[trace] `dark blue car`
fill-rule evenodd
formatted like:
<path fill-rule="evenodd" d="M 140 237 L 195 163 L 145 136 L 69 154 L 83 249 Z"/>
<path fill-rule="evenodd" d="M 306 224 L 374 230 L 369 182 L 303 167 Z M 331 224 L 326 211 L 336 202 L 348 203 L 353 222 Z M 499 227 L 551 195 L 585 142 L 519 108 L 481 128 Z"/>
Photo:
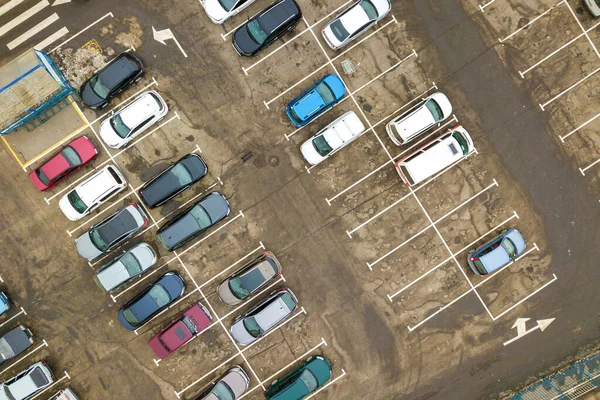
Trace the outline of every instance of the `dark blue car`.
<path fill-rule="evenodd" d="M 287 104 L 286 108 L 286 112 L 294 127 L 300 127 L 306 125 L 328 109 L 332 107 L 344 97 L 345 93 L 345 87 L 342 81 L 337 75 L 330 74 L 325 76 L 306 91 Z"/>
<path fill-rule="evenodd" d="M 156 281 L 141 292 L 121 308 L 118 312 L 118 318 L 121 324 L 127 329 L 133 331 L 137 329 L 146 323 L 154 316 L 182 296 L 185 291 L 185 283 L 179 274 L 173 271 L 169 271 L 163 275 Z"/>

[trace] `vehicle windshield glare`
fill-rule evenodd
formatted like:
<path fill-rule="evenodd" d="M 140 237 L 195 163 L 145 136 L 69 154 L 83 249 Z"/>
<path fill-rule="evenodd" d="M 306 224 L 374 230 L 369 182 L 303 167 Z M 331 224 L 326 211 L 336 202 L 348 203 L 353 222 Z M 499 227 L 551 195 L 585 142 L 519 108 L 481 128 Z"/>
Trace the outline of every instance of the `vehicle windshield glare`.
<path fill-rule="evenodd" d="M 317 380 L 310 370 L 306 369 L 300 374 L 299 379 L 304 384 L 308 391 L 308 392 L 312 392 L 316 389 L 318 385 L 318 381 Z"/>
<path fill-rule="evenodd" d="M 123 311 L 123 315 L 124 317 L 130 324 L 135 326 L 136 325 L 140 322 L 139 321 L 135 316 L 132 311 L 128 308 L 124 310 Z"/>
<path fill-rule="evenodd" d="M 50 182 L 49 178 L 46 176 L 41 169 L 36 170 L 36 174 L 40 180 L 44 185 L 48 185 Z"/>
<path fill-rule="evenodd" d="M 78 154 L 77 153 L 72 147 L 68 146 L 66 146 L 61 152 L 61 153 L 65 158 L 70 166 L 73 167 L 81 165 L 82 161 Z"/>
<path fill-rule="evenodd" d="M 188 316 L 184 316 L 181 321 L 186 327 L 191 334 L 196 334 L 197 332 L 197 327 L 193 320 L 189 317 Z"/>
<path fill-rule="evenodd" d="M 467 141 L 460 132 L 456 131 L 452 133 L 452 137 L 457 141 L 460 146 L 463 153 L 463 155 L 467 155 L 469 151 L 469 147 Z"/>
<path fill-rule="evenodd" d="M 89 233 L 90 239 L 95 246 L 96 247 L 101 251 L 103 251 L 107 250 L 108 246 L 108 244 L 104 241 L 99 232 L 97 229 L 91 229 Z"/>
<path fill-rule="evenodd" d="M 260 336 L 263 332 L 262 328 L 260 327 L 254 317 L 248 317 L 243 320 L 244 327 L 245 327 L 249 334 L 256 338 L 260 337 Z"/>
<path fill-rule="evenodd" d="M 338 18 L 337 20 L 336 20 L 330 24 L 330 28 L 336 38 L 341 42 L 345 40 L 349 35 L 348 31 L 345 28 L 342 23 Z"/>
<path fill-rule="evenodd" d="M 245 298 L 250 294 L 248 290 L 243 287 L 242 286 L 242 282 L 241 278 L 237 277 L 236 278 L 230 279 L 229 282 L 229 287 L 234 296 L 241 300 Z"/>
<path fill-rule="evenodd" d="M 247 23 L 247 28 L 248 32 L 251 38 L 259 45 L 263 44 L 266 40 L 268 35 L 263 29 L 260 24 L 258 20 L 253 20 Z"/>
<path fill-rule="evenodd" d="M 160 284 L 155 284 L 148 292 L 149 296 L 153 299 L 159 308 L 163 307 L 168 304 L 171 299 L 170 298 L 169 294 L 165 288 Z"/>
<path fill-rule="evenodd" d="M 210 217 L 203 207 L 199 205 L 194 206 L 192 209 L 191 211 L 190 209 L 190 213 L 194 219 L 195 219 L 198 224 L 200 229 L 204 229 L 208 228 L 211 224 L 211 220 Z"/>
<path fill-rule="evenodd" d="M 514 258 L 516 254 L 516 248 L 512 242 L 509 238 L 505 238 L 501 243 L 501 246 L 505 249 L 508 254 L 510 258 Z"/>
<path fill-rule="evenodd" d="M 216 384 L 212 391 L 212 394 L 216 396 L 218 400 L 234 400 L 235 396 L 229 387 L 225 383 L 221 381 Z"/>
<path fill-rule="evenodd" d="M 134 276 L 142 272 L 141 266 L 140 265 L 138 261 L 133 254 L 130 253 L 126 253 L 120 260 L 120 261 L 124 266 L 130 276 Z"/>
<path fill-rule="evenodd" d="M 315 149 L 321 156 L 326 156 L 333 150 L 327 142 L 323 135 L 318 135 L 320 136 L 315 137 L 312 142 Z"/>
<path fill-rule="evenodd" d="M 129 134 L 131 132 L 130 128 L 126 126 L 121 117 L 119 113 L 110 119 L 110 124 L 114 131 L 122 138 L 126 138 Z"/>
<path fill-rule="evenodd" d="M 168 172 L 178 181 L 179 185 L 184 186 L 190 184 L 192 181 L 192 177 L 190 173 L 186 167 L 182 163 L 178 163 Z"/>
<path fill-rule="evenodd" d="M 236 4 L 238 2 L 235 0 L 218 0 L 223 9 L 229 12 L 230 11 L 231 11 Z"/>
<path fill-rule="evenodd" d="M 429 99 L 425 104 L 425 105 L 431 113 L 435 121 L 438 122 L 442 120 L 443 118 L 443 113 L 440 107 L 437 102 L 432 99 Z"/>
<path fill-rule="evenodd" d="M 86 205 L 79 196 L 75 189 L 67 195 L 67 198 L 75 210 L 80 213 L 84 213 L 86 211 L 87 207 Z"/>
<path fill-rule="evenodd" d="M 335 97 L 333 92 L 325 82 L 320 82 L 315 88 L 315 89 L 321 97 L 324 103 L 328 104 L 334 101 Z"/>
<path fill-rule="evenodd" d="M 100 97 L 100 98 L 105 99 L 107 98 L 110 91 L 108 87 L 107 87 L 101 82 L 100 77 L 96 75 L 90 79 L 90 86 L 94 93 Z"/>
<path fill-rule="evenodd" d="M 364 0 L 359 3 L 367 15 L 370 20 L 374 20 L 379 16 L 375 7 L 371 2 L 367 0 Z"/>

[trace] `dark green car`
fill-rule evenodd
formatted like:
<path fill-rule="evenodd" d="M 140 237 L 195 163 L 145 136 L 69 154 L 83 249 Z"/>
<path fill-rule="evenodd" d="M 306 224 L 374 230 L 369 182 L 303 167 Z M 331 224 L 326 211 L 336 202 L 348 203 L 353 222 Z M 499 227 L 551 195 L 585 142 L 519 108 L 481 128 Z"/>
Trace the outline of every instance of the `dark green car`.
<path fill-rule="evenodd" d="M 271 400 L 299 400 L 304 398 L 324 385 L 331 377 L 332 370 L 330 362 L 322 356 L 313 356 L 308 359 L 306 363 L 282 378 L 277 380 L 266 390 L 265 395 L 266 399 Z"/>

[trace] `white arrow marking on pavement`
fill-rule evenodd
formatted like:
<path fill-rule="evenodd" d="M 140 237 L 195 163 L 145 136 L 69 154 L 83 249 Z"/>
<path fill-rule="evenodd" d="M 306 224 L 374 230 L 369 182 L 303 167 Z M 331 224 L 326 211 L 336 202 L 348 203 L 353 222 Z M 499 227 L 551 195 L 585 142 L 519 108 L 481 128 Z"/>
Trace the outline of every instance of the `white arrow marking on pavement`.
<path fill-rule="evenodd" d="M 55 2 L 51 5 L 53 6 L 69 3 L 72 1 L 70 0 L 55 0 Z"/>
<path fill-rule="evenodd" d="M 154 39 L 163 44 L 164 45 L 166 45 L 165 40 L 172 39 L 176 44 L 185 57 L 187 58 L 187 55 L 179 43 L 170 29 L 166 29 L 159 31 L 158 31 L 152 26 L 153 35 Z"/>
<path fill-rule="evenodd" d="M 555 318 L 541 320 L 537 320 L 537 325 L 530 329 L 524 331 L 520 328 L 525 329 L 525 323 L 530 318 L 519 318 L 515 323 L 511 329 L 517 327 L 518 335 L 508 341 L 503 343 L 504 347 L 522 337 L 527 335 L 532 332 L 538 329 L 543 332 L 555 319 Z"/>

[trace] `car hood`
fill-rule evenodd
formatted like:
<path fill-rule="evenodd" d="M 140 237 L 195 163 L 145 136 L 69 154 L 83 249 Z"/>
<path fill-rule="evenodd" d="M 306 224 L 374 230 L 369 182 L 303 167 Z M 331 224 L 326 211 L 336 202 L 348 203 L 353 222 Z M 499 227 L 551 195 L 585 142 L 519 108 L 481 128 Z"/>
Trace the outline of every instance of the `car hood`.
<path fill-rule="evenodd" d="M 188 212 L 186 215 L 179 219 L 174 223 L 163 230 L 159 233 L 161 240 L 168 248 L 172 248 L 185 240 L 189 237 L 195 234 L 201 230 L 195 218 Z"/>
<path fill-rule="evenodd" d="M 233 324 L 231 328 L 231 335 L 238 344 L 242 345 L 246 345 L 250 344 L 257 339 L 249 334 L 243 324 L 243 319 L 240 320 Z"/>
<path fill-rule="evenodd" d="M 137 259 L 141 265 L 142 271 L 146 270 L 156 263 L 157 259 L 156 254 L 150 245 L 146 243 L 140 243 L 134 247 L 129 250 Z"/>
<path fill-rule="evenodd" d="M 79 236 L 75 241 L 77 250 L 80 255 L 90 261 L 102 254 L 102 253 L 92 242 L 89 235 L 89 231 Z"/>
<path fill-rule="evenodd" d="M 241 300 L 234 296 L 230 289 L 228 284 L 229 280 L 226 280 L 218 287 L 217 292 L 221 300 L 226 304 L 232 306 L 239 304 Z"/>
<path fill-rule="evenodd" d="M 89 80 L 80 88 L 80 96 L 85 105 L 93 108 L 98 107 L 103 104 L 105 100 L 96 94 L 92 89 Z"/>
<path fill-rule="evenodd" d="M 226 383 L 229 388 L 234 392 L 236 399 L 240 397 L 248 388 L 248 384 L 247 377 L 240 372 L 233 370 L 223 377 L 222 381 Z"/>
<path fill-rule="evenodd" d="M 246 23 L 235 32 L 233 36 L 233 43 L 236 49 L 243 55 L 251 55 L 257 52 L 261 47 L 261 45 L 255 42 L 250 35 L 248 29 L 248 24 Z"/>
<path fill-rule="evenodd" d="M 210 19 L 217 23 L 221 23 L 228 17 L 228 13 L 221 5 L 217 0 L 205 0 L 203 4 L 206 13 Z"/>
<path fill-rule="evenodd" d="M 109 147 L 113 148 L 117 148 L 121 146 L 126 140 L 120 137 L 113 129 L 110 123 L 110 118 L 106 118 L 101 124 L 99 130 L 99 134 L 101 138 Z"/>

